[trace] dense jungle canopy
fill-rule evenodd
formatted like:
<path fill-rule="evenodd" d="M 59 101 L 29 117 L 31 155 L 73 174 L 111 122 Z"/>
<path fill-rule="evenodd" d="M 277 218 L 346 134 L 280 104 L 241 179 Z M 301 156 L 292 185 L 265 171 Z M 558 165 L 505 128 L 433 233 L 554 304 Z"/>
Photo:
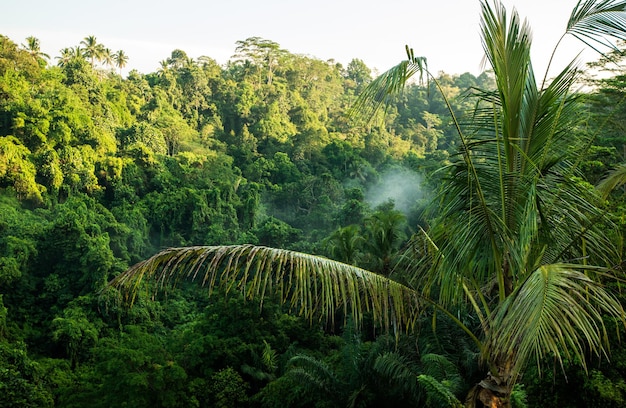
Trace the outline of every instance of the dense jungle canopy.
<path fill-rule="evenodd" d="M 428 229 L 434 240 L 451 231 L 451 222 L 434 231 L 430 208 L 445 184 L 458 199 L 447 207 L 448 217 L 465 210 L 461 202 L 482 199 L 461 186 L 473 167 L 462 160 L 464 152 L 483 147 L 475 172 L 489 172 L 488 139 L 477 129 L 469 146 L 457 130 L 494 111 L 477 107 L 478 99 L 494 101 L 500 72 L 490 68 L 480 75 L 435 73 L 429 80 L 411 82 L 370 120 L 354 114 L 355 103 L 376 77 L 359 58 L 346 65 L 291 53 L 272 41 L 255 36 L 238 42 L 228 63 L 221 66 L 208 56 L 191 59 L 184 50 L 174 49 L 157 72 L 119 74 L 132 55 L 110 51 L 92 35 L 50 57 L 40 52 L 40 39 L 30 37 L 22 44 L 0 34 L 0 407 L 325 407 L 460 406 L 468 393 L 486 375 L 481 352 L 462 329 L 479 330 L 485 320 L 462 306 L 451 317 L 435 308 L 410 321 L 411 331 L 380 326 L 375 311 L 365 309 L 358 319 L 340 306 L 329 316 L 305 313 L 274 294 L 250 299 L 239 291 L 216 287 L 209 298 L 207 288 L 185 280 L 162 288 L 159 281 L 142 282 L 130 306 L 125 292 L 107 284 L 137 263 L 169 247 L 254 245 L 317 255 L 412 286 L 411 254 L 430 245 L 421 233 Z M 533 249 L 533 254 L 557 259 L 565 253 L 584 266 L 600 260 L 604 269 L 584 271 L 598 277 L 603 289 L 623 303 L 622 234 L 626 224 L 625 190 L 617 182 L 599 193 L 596 186 L 625 162 L 626 72 L 621 67 L 621 47 L 585 68 L 573 95 L 580 108 L 560 152 L 573 153 L 566 167 L 545 166 L 545 174 L 568 173 L 536 188 L 550 190 L 569 182 L 574 191 L 566 202 L 588 201 L 591 212 L 566 214 L 554 223 L 551 231 L 591 219 L 584 232 L 597 227 L 605 235 L 560 248 L 558 256 L 547 246 Z M 609 354 L 576 349 L 560 360 L 553 351 L 524 366 L 509 396 L 513 407 L 623 407 L 626 403 L 626 352 L 623 325 L 605 316 L 604 337 Z M 444 292 L 443 280 L 434 280 L 432 290 L 441 298 L 463 296 L 463 286 Z M 473 263 L 488 269 L 479 257 L 451 259 L 447 252 L 443 263 Z M 487 311 L 489 299 L 473 298 L 471 287 L 464 293 Z M 557 239 L 556 235 L 529 240 L 526 246 Z M 464 243 L 481 240 L 453 230 Z M 552 201 L 536 199 L 524 205 L 546 206 Z M 502 226 L 502 231 L 525 231 L 526 226 Z M 601 243 L 608 253 L 586 251 Z M 456 180 L 441 168 L 456 169 Z M 514 188 L 497 184 L 493 190 Z"/>

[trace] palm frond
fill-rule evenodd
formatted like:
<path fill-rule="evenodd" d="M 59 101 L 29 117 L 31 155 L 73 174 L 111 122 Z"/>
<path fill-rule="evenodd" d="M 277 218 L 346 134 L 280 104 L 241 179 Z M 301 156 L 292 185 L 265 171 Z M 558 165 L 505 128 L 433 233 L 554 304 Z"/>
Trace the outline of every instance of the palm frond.
<path fill-rule="evenodd" d="M 426 57 L 415 57 L 412 49 L 406 46 L 407 59 L 402 61 L 379 76 L 367 86 L 363 92 L 358 97 L 352 108 L 350 109 L 349 116 L 354 118 L 359 117 L 363 117 L 369 122 L 382 107 L 387 105 L 391 98 L 401 93 L 401 92 L 412 77 L 419 75 L 420 83 L 424 76 L 428 77 L 428 69 Z"/>
<path fill-rule="evenodd" d="M 598 191 L 599 191 L 603 198 L 607 198 L 610 192 L 626 183 L 626 165 L 620 165 L 607 175 L 596 187 Z"/>
<path fill-rule="evenodd" d="M 586 267 L 579 265 L 556 264 L 540 266 L 506 302 L 502 303 L 493 321 L 493 330 L 489 335 L 486 358 L 492 361 L 509 361 L 514 356 L 513 374 L 518 374 L 523 368 L 523 364 L 534 356 L 538 365 L 546 354 L 552 354 L 562 365 L 565 358 L 576 358 L 584 368 L 588 352 L 599 356 L 606 355 L 608 348 L 608 341 L 602 315 L 619 320 L 622 324 L 626 324 L 625 314 L 621 304 L 598 283 L 589 278 L 586 274 L 599 268 Z"/>
<path fill-rule="evenodd" d="M 579 77 L 579 72 L 572 62 L 562 70 L 539 95 L 536 105 L 533 110 L 525 115 L 533 121 L 529 124 L 528 136 L 529 140 L 524 151 L 530 163 L 540 175 L 544 175 L 555 163 L 562 163 L 561 159 L 579 151 L 582 145 L 572 135 L 572 131 L 582 119 L 580 112 L 580 96 L 571 90 Z"/>
<path fill-rule="evenodd" d="M 520 121 L 527 82 L 529 80 L 531 35 L 529 25 L 525 22 L 521 22 L 518 13 L 514 10 L 508 20 L 505 8 L 497 1 L 493 7 L 487 2 L 482 2 L 482 16 L 481 23 L 483 47 L 493 70 L 500 99 L 500 105 L 502 121 L 501 135 L 505 146 L 505 155 L 513 155 L 511 145 L 517 141 L 520 136 Z M 513 164 L 513 160 L 509 160 L 509 164 Z"/>
<path fill-rule="evenodd" d="M 292 309 L 311 319 L 315 316 L 332 320 L 337 310 L 343 311 L 345 317 L 352 316 L 357 324 L 361 321 L 365 312 L 371 312 L 375 321 L 386 329 L 411 328 L 418 314 L 417 292 L 399 283 L 363 269 L 317 256 L 287 250 L 247 245 L 228 246 L 201 246 L 167 249 L 134 266 L 114 279 L 110 284 L 123 289 L 132 303 L 143 281 L 152 281 L 159 291 L 169 285 L 175 285 L 184 279 L 197 281 L 208 288 L 209 294 L 217 287 L 226 291 L 239 290 L 248 298 L 258 298 L 262 301 L 265 296 L 275 294 Z"/>
<path fill-rule="evenodd" d="M 593 49 L 601 53 L 593 44 L 616 49 L 611 39 L 626 40 L 626 1 L 622 0 L 580 0 L 573 10 L 567 24 L 567 33 L 572 35 Z"/>

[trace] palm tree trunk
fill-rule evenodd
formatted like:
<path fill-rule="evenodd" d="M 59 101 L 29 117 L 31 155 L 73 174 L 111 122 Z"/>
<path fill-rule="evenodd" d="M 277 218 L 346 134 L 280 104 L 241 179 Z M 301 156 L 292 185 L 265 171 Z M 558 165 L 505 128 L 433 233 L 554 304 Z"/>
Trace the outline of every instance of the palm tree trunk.
<path fill-rule="evenodd" d="M 512 359 L 508 359 L 507 361 L 497 366 L 498 372 L 496 376 L 489 372 L 486 377 L 473 387 L 468 393 L 465 404 L 469 408 L 511 408 L 510 396 L 513 386 L 511 378 L 513 364 Z"/>

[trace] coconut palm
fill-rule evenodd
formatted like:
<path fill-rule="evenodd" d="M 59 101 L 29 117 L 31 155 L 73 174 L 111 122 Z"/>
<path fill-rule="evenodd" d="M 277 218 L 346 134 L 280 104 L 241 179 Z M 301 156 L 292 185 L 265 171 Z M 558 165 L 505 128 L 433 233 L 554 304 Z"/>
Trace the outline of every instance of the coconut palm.
<path fill-rule="evenodd" d="M 83 46 L 83 53 L 85 58 L 89 58 L 91 63 L 92 67 L 95 66 L 95 60 L 99 60 L 102 56 L 105 48 L 102 44 L 98 43 L 95 36 L 86 36 L 80 43 L 81 46 Z"/>
<path fill-rule="evenodd" d="M 325 247 L 331 258 L 352 265 L 356 265 L 359 254 L 364 241 L 358 226 L 353 224 L 345 227 L 339 228 L 332 233 L 329 237 L 324 240 Z"/>
<path fill-rule="evenodd" d="M 547 354 L 554 354 L 558 360 L 574 357 L 584 365 L 587 349 L 601 355 L 605 350 L 601 319 L 602 312 L 624 319 L 622 307 L 600 285 L 590 265 L 591 258 L 600 265 L 610 265 L 617 253 L 600 227 L 607 223 L 598 207 L 598 197 L 578 179 L 577 164 L 590 143 L 577 128 L 582 117 L 579 97 L 573 90 L 581 72 L 572 61 L 550 83 L 545 79 L 538 87 L 530 59 L 531 32 L 514 11 L 509 17 L 501 4 L 483 1 L 481 29 L 486 58 L 493 70 L 497 90 L 478 93 L 481 103 L 474 113 L 472 123 L 464 129 L 455 121 L 461 141 L 461 155 L 450 167 L 445 185 L 432 212 L 430 228 L 417 252 L 422 257 L 413 270 L 411 282 L 426 296 L 437 299 L 437 306 L 449 311 L 469 302 L 481 323 L 479 347 L 490 374 L 473 389 L 470 402 L 494 406 L 505 404 L 519 373 L 532 358 L 540 361 Z M 585 1 L 577 3 L 568 23 L 567 32 L 591 44 L 595 41 L 603 44 L 607 35 L 624 39 L 626 32 L 626 1 Z M 379 77 L 359 101 L 362 107 L 372 106 L 371 113 L 388 97 L 400 90 L 407 79 L 416 74 L 429 76 L 425 58 L 416 57 L 409 48 L 408 59 Z M 421 250 L 424 243 L 431 248 L 428 252 Z"/>
<path fill-rule="evenodd" d="M 112 52 L 110 48 L 103 48 L 102 51 L 100 58 L 101 62 L 106 66 L 109 67 L 113 66 L 114 61 L 114 57 Z"/>
<path fill-rule="evenodd" d="M 478 102 L 470 124 L 464 126 L 452 115 L 460 140 L 460 155 L 447 169 L 447 177 L 430 211 L 429 226 L 414 242 L 410 254 L 414 260 L 401 275 L 404 283 L 358 268 L 315 256 L 278 249 L 249 246 L 192 247 L 167 249 L 118 276 L 112 283 L 127 288 L 131 300 L 143 280 L 155 281 L 157 289 L 185 278 L 199 280 L 211 290 L 216 286 L 241 290 L 246 296 L 259 297 L 276 292 L 285 303 L 312 319 L 315 315 L 333 318 L 338 308 L 359 322 L 366 310 L 372 312 L 375 322 L 386 328 L 412 330 L 419 314 L 432 307 L 455 322 L 475 343 L 486 369 L 484 378 L 470 390 L 467 406 L 509 407 L 512 389 L 526 365 L 550 355 L 562 364 L 565 359 L 584 365 L 589 353 L 601 356 L 607 353 L 604 315 L 626 322 L 621 304 L 602 286 L 618 253 L 607 236 L 611 226 L 599 207 L 597 193 L 581 180 L 576 166 L 590 141 L 580 129 L 582 119 L 580 97 L 573 91 L 580 72 L 573 61 L 551 80 L 537 84 L 530 58 L 531 31 L 514 10 L 509 16 L 499 0 L 482 0 L 481 31 L 486 58 L 494 74 L 497 89 L 477 92 Z M 580 0 L 571 15 L 565 31 L 589 44 L 603 44 L 609 36 L 626 40 L 626 0 Z M 426 58 L 416 57 L 409 48 L 408 58 L 369 84 L 356 105 L 362 112 L 385 103 L 386 98 L 400 91 L 408 79 L 417 74 L 438 83 L 428 72 Z M 457 316 L 470 310 L 479 324 L 470 327 Z"/>
<path fill-rule="evenodd" d="M 84 59 L 83 50 L 79 47 L 81 46 L 77 46 L 73 48 L 64 48 L 60 50 L 60 56 L 55 57 L 58 61 L 58 66 L 63 67 L 72 60 L 76 58 Z"/>
<path fill-rule="evenodd" d="M 50 59 L 49 55 L 41 51 L 40 43 L 39 39 L 33 36 L 26 37 L 26 44 L 22 44 L 22 47 L 32 55 L 35 60 L 41 58 Z"/>
<path fill-rule="evenodd" d="M 122 69 L 126 66 L 129 59 L 129 58 L 125 53 L 123 50 L 118 50 L 117 52 L 113 54 L 113 59 L 115 63 L 115 65 L 119 68 L 120 72 L 120 75 L 122 75 Z"/>
<path fill-rule="evenodd" d="M 60 56 L 54 57 L 59 60 L 58 61 L 58 65 L 62 67 L 63 66 L 65 65 L 71 60 L 72 56 L 72 49 L 67 47 L 60 50 Z"/>
<path fill-rule="evenodd" d="M 403 228 L 406 224 L 405 216 L 399 211 L 391 209 L 386 211 L 381 210 L 374 213 L 365 219 L 365 246 L 366 250 L 365 263 L 368 269 L 386 276 L 392 272 L 394 261 L 394 257 L 397 252 L 400 245 L 404 240 L 405 236 Z"/>

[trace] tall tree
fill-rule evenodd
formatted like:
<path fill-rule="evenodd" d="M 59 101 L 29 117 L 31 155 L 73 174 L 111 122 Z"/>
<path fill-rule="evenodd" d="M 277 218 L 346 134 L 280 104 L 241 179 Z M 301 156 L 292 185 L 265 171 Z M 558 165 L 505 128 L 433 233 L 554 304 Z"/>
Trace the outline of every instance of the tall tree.
<path fill-rule="evenodd" d="M 58 61 L 57 65 L 63 67 L 74 58 L 82 58 L 82 50 L 78 46 L 74 48 L 64 48 L 60 50 L 60 56 L 55 57 Z"/>
<path fill-rule="evenodd" d="M 22 44 L 22 47 L 32 55 L 35 60 L 41 58 L 50 59 L 49 55 L 41 51 L 40 43 L 39 39 L 33 36 L 26 37 L 26 44 Z"/>
<path fill-rule="evenodd" d="M 279 44 L 270 40 L 265 39 L 258 37 L 251 37 L 245 40 L 236 42 L 237 46 L 235 52 L 237 53 L 232 57 L 236 60 L 243 62 L 249 61 L 258 66 L 264 68 L 266 79 L 266 84 L 271 85 L 275 68 L 279 62 L 279 58 L 287 53 L 285 50 L 281 49 Z"/>
<path fill-rule="evenodd" d="M 327 250 L 331 258 L 344 263 L 355 265 L 363 244 L 364 240 L 360 233 L 358 225 L 351 225 L 335 230 L 324 242 Z"/>
<path fill-rule="evenodd" d="M 345 76 L 350 80 L 354 81 L 355 93 L 360 93 L 363 89 L 372 79 L 371 69 L 360 59 L 353 59 L 348 65 L 345 71 Z"/>
<path fill-rule="evenodd" d="M 120 75 L 122 75 L 122 69 L 127 65 L 129 58 L 123 50 L 119 50 L 113 54 L 113 59 L 117 68 L 120 70 Z"/>
<path fill-rule="evenodd" d="M 97 42 L 96 36 L 86 36 L 80 43 L 81 46 L 83 46 L 83 55 L 87 58 L 89 58 L 91 63 L 92 67 L 95 66 L 95 61 L 100 59 L 103 54 L 104 50 L 104 46 Z"/>
<path fill-rule="evenodd" d="M 70 60 L 71 56 L 71 49 L 66 47 L 60 50 L 60 55 L 54 58 L 58 60 L 58 65 L 61 66 L 65 65 Z"/>
<path fill-rule="evenodd" d="M 103 48 L 102 51 L 100 59 L 105 66 L 109 67 L 113 66 L 114 61 L 114 57 L 112 52 L 111 49 L 107 48 Z"/>
<path fill-rule="evenodd" d="M 545 78 L 538 86 L 530 59 L 531 31 L 514 10 L 509 16 L 501 3 L 483 1 L 481 26 L 483 47 L 494 74 L 496 90 L 479 93 L 480 104 L 473 115 L 474 121 L 464 130 L 457 123 L 462 155 L 453 164 L 432 213 L 430 228 L 421 241 L 430 251 L 418 251 L 422 258 L 413 271 L 411 282 L 424 294 L 437 300 L 437 306 L 451 312 L 469 302 L 481 324 L 482 332 L 477 339 L 488 374 L 473 390 L 470 396 L 473 403 L 481 402 L 487 406 L 507 406 L 511 389 L 525 365 L 534 358 L 539 363 L 546 354 L 553 354 L 560 362 L 573 357 L 584 365 L 587 349 L 599 355 L 605 352 L 606 343 L 601 324 L 603 313 L 625 319 L 621 305 L 602 288 L 599 269 L 589 265 L 611 266 L 620 257 L 601 227 L 611 228 L 599 207 L 600 203 L 591 188 L 581 182 L 577 167 L 591 142 L 581 129 L 582 105 L 573 88 L 582 75 L 575 62 L 570 63 L 550 82 Z M 586 42 L 604 44 L 608 35 L 624 40 L 626 33 L 626 1 L 587 1 L 578 2 L 569 19 L 566 32 Z M 415 74 L 429 75 L 425 58 L 417 57 L 408 49 L 408 59 L 376 79 L 360 101 L 362 107 L 373 101 L 374 108 L 403 87 L 406 80 Z"/>
<path fill-rule="evenodd" d="M 604 355 L 607 348 L 603 316 L 611 316 L 626 325 L 626 316 L 619 302 L 601 284 L 609 275 L 617 252 L 606 235 L 612 226 L 597 206 L 598 198 L 593 189 L 581 182 L 576 166 L 589 141 L 577 128 L 582 117 L 580 98 L 573 90 L 580 73 L 574 62 L 568 65 L 551 81 L 536 82 L 530 58 L 531 32 L 514 10 L 509 16 L 499 0 L 482 0 L 482 43 L 495 77 L 497 90 L 478 92 L 479 102 L 467 129 L 455 121 L 460 141 L 459 158 L 450 165 L 438 199 L 433 201 L 428 230 L 414 239 L 421 243 L 412 247 L 415 262 L 401 275 L 404 283 L 355 267 L 306 254 L 264 247 L 242 246 L 192 247 L 166 250 L 120 274 L 112 283 L 135 291 L 143 279 L 153 280 L 160 286 L 186 278 L 199 279 L 210 288 L 217 286 L 240 290 L 249 298 L 277 292 L 282 300 L 311 318 L 319 313 L 333 320 L 337 309 L 353 315 L 357 323 L 368 309 L 381 327 L 412 329 L 418 315 L 430 307 L 452 319 L 475 342 L 486 368 L 485 378 L 468 393 L 467 406 L 509 407 L 511 391 L 524 367 L 534 359 L 539 364 L 548 353 L 562 363 L 566 359 L 585 363 L 588 352 Z M 565 31 L 589 44 L 610 37 L 626 40 L 626 0 L 580 0 L 574 9 Z M 371 101 L 376 106 L 398 92 L 413 75 L 429 75 L 425 60 L 407 49 L 409 58 L 379 77 L 369 85 L 356 107 L 365 111 Z M 468 326 L 457 317 L 463 310 L 473 313 L 478 326 Z"/>

